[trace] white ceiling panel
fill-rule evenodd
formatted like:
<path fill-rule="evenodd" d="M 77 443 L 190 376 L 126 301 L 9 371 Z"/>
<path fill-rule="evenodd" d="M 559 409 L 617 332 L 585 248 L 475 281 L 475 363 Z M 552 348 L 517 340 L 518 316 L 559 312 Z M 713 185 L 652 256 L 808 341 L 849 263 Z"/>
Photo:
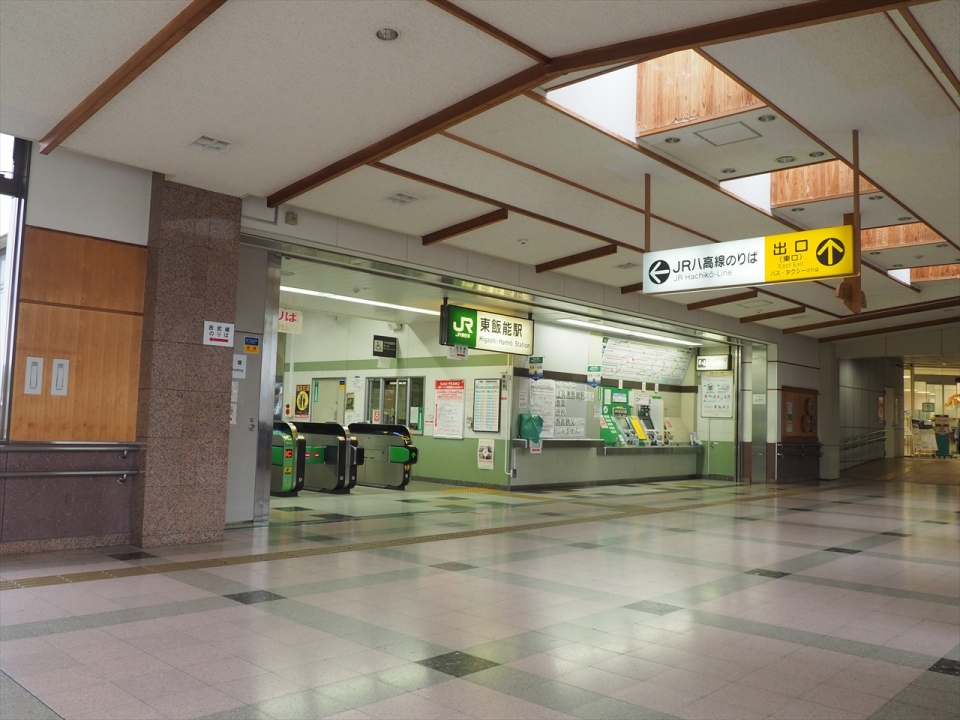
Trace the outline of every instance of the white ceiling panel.
<path fill-rule="evenodd" d="M 620 248 L 617 254 L 569 266 L 561 269 L 556 272 L 605 285 L 617 287 L 621 287 L 643 281 L 642 270 L 643 257 L 642 253 Z M 619 267 L 617 266 L 634 265 L 634 267 Z"/>
<path fill-rule="evenodd" d="M 72 136 L 64 145 L 79 151 L 169 174 L 177 181 L 234 195 L 267 195 L 533 64 L 530 59 L 431 4 L 416 0 L 368 0 L 364 2 L 286 2 L 279 0 L 230 1 L 185 38 Z M 186 147 L 202 134 L 234 143 L 230 149 L 216 157 Z M 384 26 L 400 30 L 400 39 L 385 43 L 374 36 Z"/>
<path fill-rule="evenodd" d="M 762 286 L 763 290 L 770 294 L 822 311 L 828 314 L 832 313 L 837 316 L 845 316 L 851 313 L 835 295 L 834 288 L 812 281 L 770 284 Z"/>
<path fill-rule="evenodd" d="M 575 188 L 567 184 L 442 136 L 434 136 L 388 158 L 383 163 L 503 202 L 628 244 L 642 244 L 643 230 L 643 214 Z"/>
<path fill-rule="evenodd" d="M 960 4 L 954 0 L 941 0 L 937 2 L 933 2 L 911 6 L 909 10 L 928 36 L 940 54 L 951 68 L 956 76 L 960 77 L 960 34 L 957 30 L 960 25 Z"/>
<path fill-rule="evenodd" d="M 796 303 L 761 294 L 756 298 L 729 303 L 709 309 L 714 312 L 730 317 L 741 318 L 788 309 L 796 306 Z"/>
<path fill-rule="evenodd" d="M 132 55 L 189 4 L 189 0 L 152 0 L 148 2 L 131 2 L 127 0 L 89 0 L 85 2 L 66 2 L 62 0 L 3 0 L 0 4 L 0 129 L 3 133 L 31 139 L 41 138 Z"/>
<path fill-rule="evenodd" d="M 567 0 L 454 0 L 457 5 L 550 57 L 702 25 L 790 5 L 803 4 L 792 0 L 686 0 L 682 2 L 664 2 L 660 0 L 593 0 L 589 2 L 571 2 Z"/>
<path fill-rule="evenodd" d="M 370 167 L 359 168 L 296 198 L 294 202 L 296 206 L 415 236 L 421 236 L 492 211 L 495 207 L 428 185 Z M 399 193 L 417 198 L 417 200 L 406 205 L 400 205 L 386 199 Z"/>
<path fill-rule="evenodd" d="M 942 234 L 953 240 L 960 239 L 960 139 L 960 115 L 934 79 L 883 13 L 709 47 L 708 54 L 850 161 L 852 129 L 860 130 L 861 166 L 864 172 Z M 956 24 L 946 30 L 956 34 Z"/>
<path fill-rule="evenodd" d="M 561 109 L 524 96 L 514 99 L 454 127 L 450 133 L 632 205 L 642 207 L 644 174 L 652 175 L 651 204 L 655 214 L 720 240 L 733 240 L 791 231 L 781 221 L 717 188 L 709 186 L 682 173 L 641 152 L 633 145 L 611 136 L 577 119 Z M 697 212 L 691 214 L 690 207 L 697 207 Z M 654 250 L 659 247 L 654 235 Z"/>
<path fill-rule="evenodd" d="M 853 212 L 853 198 L 851 196 L 799 203 L 794 206 L 785 206 L 774 208 L 773 214 L 807 228 L 831 227 L 843 224 L 843 215 Z M 861 223 L 863 228 L 883 227 L 914 222 L 913 216 L 904 208 L 884 193 L 877 192 L 861 195 Z"/>
<path fill-rule="evenodd" d="M 534 265 L 606 245 L 601 241 L 512 212 L 507 219 L 444 241 L 445 244 L 530 265 Z"/>
<path fill-rule="evenodd" d="M 831 316 L 808 309 L 806 309 L 804 313 L 800 314 L 760 321 L 757 323 L 765 326 L 781 330 L 801 325 L 818 323 L 836 319 Z"/>
<path fill-rule="evenodd" d="M 864 257 L 871 263 L 887 270 L 901 268 L 955 263 L 960 262 L 960 250 L 945 242 L 880 248 L 863 252 Z"/>
<path fill-rule="evenodd" d="M 777 158 L 792 157 L 796 160 L 788 166 L 795 167 L 833 159 L 832 154 L 774 111 L 766 107 L 755 107 L 746 112 L 702 122 L 682 124 L 638 139 L 641 144 L 656 152 L 697 170 L 718 182 L 783 169 L 784 165 Z M 761 123 L 760 117 L 769 119 Z"/>

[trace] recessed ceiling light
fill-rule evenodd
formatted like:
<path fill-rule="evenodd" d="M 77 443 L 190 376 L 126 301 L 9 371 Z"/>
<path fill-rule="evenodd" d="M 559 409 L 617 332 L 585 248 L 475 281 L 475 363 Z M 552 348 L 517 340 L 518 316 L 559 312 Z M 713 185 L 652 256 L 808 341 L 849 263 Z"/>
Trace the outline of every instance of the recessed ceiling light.
<path fill-rule="evenodd" d="M 640 266 L 636 263 L 632 262 L 626 262 L 615 266 L 613 266 L 617 269 L 622 270 L 626 270 L 633 269 Z"/>
<path fill-rule="evenodd" d="M 923 255 L 921 254 L 919 255 L 915 255 L 915 259 L 919 259 L 918 260 L 923 258 Z"/>
<path fill-rule="evenodd" d="M 788 156 L 782 156 L 777 158 L 775 162 L 782 164 L 787 164 L 795 162 L 796 158 L 793 156 L 786 155 Z"/>
<path fill-rule="evenodd" d="M 948 244 L 946 243 L 940 243 L 935 246 L 935 247 L 940 248 L 948 247 Z"/>
<path fill-rule="evenodd" d="M 187 146 L 189 147 L 213 154 L 219 154 L 231 147 L 231 143 L 208 136 L 201 136 Z"/>
<path fill-rule="evenodd" d="M 285 270 L 281 270 L 280 275 L 283 276 L 290 276 L 294 275 L 294 271 Z"/>
<path fill-rule="evenodd" d="M 825 152 L 821 151 L 815 151 L 810 153 L 809 152 L 809 157 L 813 158 L 817 158 L 825 156 Z"/>
<path fill-rule="evenodd" d="M 795 208 L 791 208 L 791 212 L 803 212 L 805 208 L 801 207 L 797 207 Z"/>
<path fill-rule="evenodd" d="M 874 195 L 868 196 L 868 199 L 874 201 L 878 200 L 883 199 L 883 195 L 876 194 L 878 195 Z"/>
<path fill-rule="evenodd" d="M 413 307 L 358 298 L 338 295 L 281 285 L 281 291 L 360 304 L 423 314 L 436 316 L 440 316 L 441 312 L 437 311 Z"/>
<path fill-rule="evenodd" d="M 400 35 L 400 33 L 394 29 L 390 28 L 382 28 L 376 32 L 376 36 L 379 40 L 386 41 L 392 41 L 398 39 Z"/>
<path fill-rule="evenodd" d="M 517 240 L 517 244 L 521 245 L 525 245 L 529 242 L 527 238 L 522 238 Z"/>
<path fill-rule="evenodd" d="M 882 253 L 878 251 L 873 251 L 868 254 L 873 255 L 879 255 Z"/>
<path fill-rule="evenodd" d="M 420 198 L 402 193 L 397 193 L 387 198 L 385 200 L 400 206 L 405 206 L 418 200 Z"/>
<path fill-rule="evenodd" d="M 736 169 L 734 168 L 725 168 L 720 171 L 724 174 L 731 174 L 736 173 Z"/>
<path fill-rule="evenodd" d="M 777 116 L 769 114 L 765 114 L 758 117 L 758 121 L 763 122 L 770 122 L 775 120 Z"/>
<path fill-rule="evenodd" d="M 681 139 L 678 137 L 672 137 L 674 136 L 665 138 L 664 142 L 668 143 L 669 144 L 675 144 L 681 142 Z"/>
<path fill-rule="evenodd" d="M 893 267 L 896 268 L 901 268 L 904 266 L 901 264 L 894 264 Z"/>
<path fill-rule="evenodd" d="M 897 219 L 900 221 L 909 221 L 913 219 L 911 216 L 902 216 Z"/>

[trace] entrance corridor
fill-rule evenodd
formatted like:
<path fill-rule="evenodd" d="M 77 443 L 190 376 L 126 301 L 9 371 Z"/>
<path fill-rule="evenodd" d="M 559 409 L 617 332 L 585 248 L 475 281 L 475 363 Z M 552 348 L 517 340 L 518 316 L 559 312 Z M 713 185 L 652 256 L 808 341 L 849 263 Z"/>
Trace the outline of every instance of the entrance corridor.
<path fill-rule="evenodd" d="M 413 483 L 405 493 L 362 490 L 345 497 L 302 493 L 299 498 L 273 499 L 270 527 L 230 529 L 221 543 L 146 550 L 126 546 L 0 558 L 0 714 L 1 718 L 264 718 L 723 718 L 893 718 L 954 719 L 960 712 L 960 487 L 843 480 L 818 486 L 782 487 L 687 481 L 514 494 Z"/>

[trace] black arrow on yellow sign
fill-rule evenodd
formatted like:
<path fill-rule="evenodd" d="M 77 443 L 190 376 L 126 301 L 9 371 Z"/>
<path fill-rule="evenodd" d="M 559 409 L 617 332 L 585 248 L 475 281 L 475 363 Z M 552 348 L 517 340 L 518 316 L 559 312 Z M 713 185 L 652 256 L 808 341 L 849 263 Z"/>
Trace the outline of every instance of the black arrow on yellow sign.
<path fill-rule="evenodd" d="M 818 260 L 822 265 L 829 266 L 834 266 L 842 260 L 845 254 L 845 249 L 843 243 L 836 238 L 831 237 L 824 240 L 817 246 L 816 255 Z"/>

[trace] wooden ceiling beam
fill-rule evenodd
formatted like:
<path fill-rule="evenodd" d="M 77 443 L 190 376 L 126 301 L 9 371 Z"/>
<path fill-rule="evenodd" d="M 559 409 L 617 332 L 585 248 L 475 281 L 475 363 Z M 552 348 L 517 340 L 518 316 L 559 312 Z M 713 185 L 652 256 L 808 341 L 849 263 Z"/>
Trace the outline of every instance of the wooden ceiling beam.
<path fill-rule="evenodd" d="M 894 332 L 931 327 L 947 324 L 957 324 L 957 317 L 952 317 L 891 327 L 868 330 L 841 335 L 819 338 L 820 343 L 832 342 Z"/>
<path fill-rule="evenodd" d="M 960 296 L 911 305 L 907 305 L 869 312 L 854 316 L 848 316 L 839 319 L 790 328 L 782 330 L 783 334 L 790 334 L 840 326 L 856 323 L 888 318 L 928 311 L 960 306 Z"/>
<path fill-rule="evenodd" d="M 537 273 L 548 272 L 584 262 L 612 255 L 617 253 L 617 245 L 606 245 L 586 251 L 538 264 L 534 267 Z"/>
<path fill-rule="evenodd" d="M 448 0 L 426 0 L 431 4 L 447 12 L 468 24 L 478 29 L 539 63 L 544 64 L 550 62 L 550 58 L 514 37 L 461 8 Z"/>
<path fill-rule="evenodd" d="M 630 285 L 622 286 L 620 289 L 621 294 L 628 294 L 642 291 L 643 286 L 643 282 L 638 282 Z"/>
<path fill-rule="evenodd" d="M 751 290 L 745 292 L 692 303 L 687 305 L 687 310 L 690 311 L 698 310 L 712 307 L 756 298 L 758 295 L 758 290 Z"/>
<path fill-rule="evenodd" d="M 957 93 L 960 93 L 960 79 L 951 66 L 944 58 L 939 50 L 934 44 L 928 35 L 907 7 L 900 7 L 897 11 L 925 49 L 930 55 L 941 71 Z M 956 104 L 955 98 L 949 96 L 951 101 Z"/>
<path fill-rule="evenodd" d="M 749 316 L 740 319 L 741 324 L 756 322 L 783 317 L 805 313 L 806 308 L 801 306 Z"/>
<path fill-rule="evenodd" d="M 903 281 L 891 275 L 880 267 L 861 259 L 861 265 L 879 274 L 883 275 L 886 279 L 891 280 L 899 284 L 904 288 L 920 294 L 921 289 L 909 283 Z"/>
<path fill-rule="evenodd" d="M 269 207 L 275 207 L 359 167 L 376 162 L 445 129 L 534 88 L 555 77 L 569 73 L 609 65 L 638 61 L 681 50 L 722 43 L 899 8 L 912 3 L 906 0 L 814 0 L 807 2 L 699 26 L 561 56 L 544 63 L 540 62 L 433 114 L 381 140 L 351 154 L 271 194 L 267 199 Z"/>
<path fill-rule="evenodd" d="M 422 237 L 422 245 L 427 246 L 435 244 L 456 236 L 476 230 L 507 219 L 508 211 L 502 207 L 493 211 L 428 234 Z"/>
<path fill-rule="evenodd" d="M 49 154 L 85 123 L 97 112 L 224 4 L 227 0 L 194 0 L 156 34 L 83 100 L 40 140 L 40 154 Z"/>

